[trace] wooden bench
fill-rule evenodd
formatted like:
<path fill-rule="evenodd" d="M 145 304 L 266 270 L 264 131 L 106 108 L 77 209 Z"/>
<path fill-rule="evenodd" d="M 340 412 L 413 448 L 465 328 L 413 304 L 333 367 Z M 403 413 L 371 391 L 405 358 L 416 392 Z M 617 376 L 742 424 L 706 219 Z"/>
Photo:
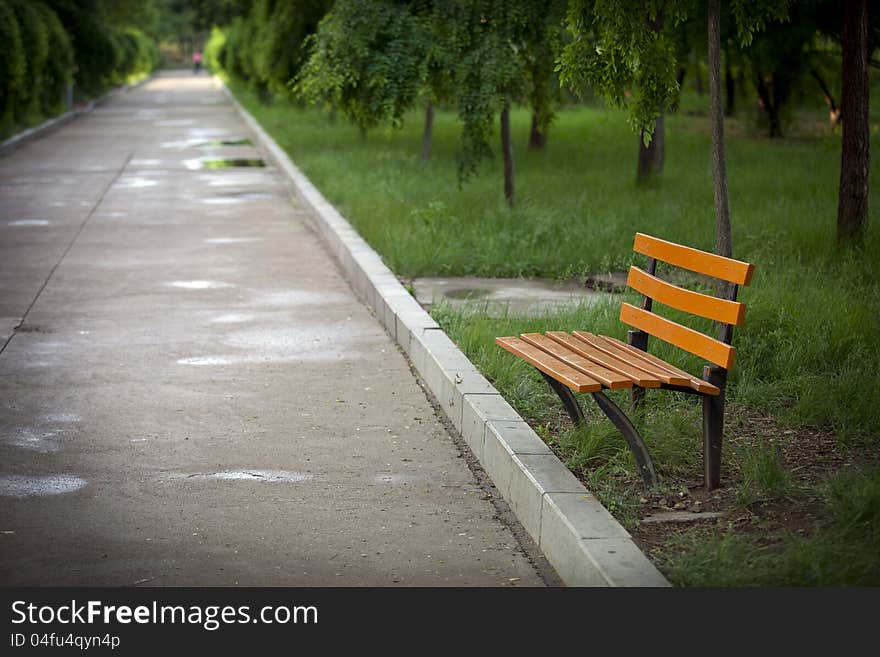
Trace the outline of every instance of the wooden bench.
<path fill-rule="evenodd" d="M 703 406 L 703 448 L 705 485 L 710 491 L 720 485 L 725 383 L 736 356 L 732 343 L 733 326 L 743 324 L 745 305 L 736 301 L 738 286 L 750 284 L 754 265 L 636 233 L 633 250 L 648 257 L 647 271 L 634 267 L 630 268 L 627 285 L 642 294 L 641 308 L 623 302 L 619 319 L 636 330 L 629 330 L 627 343 L 585 331 L 534 333 L 495 338 L 497 344 L 536 367 L 559 397 L 575 424 L 584 421 L 584 415 L 572 391 L 591 394 L 601 409 L 622 433 L 633 454 L 646 486 L 657 484 L 656 471 L 644 442 L 626 414 L 603 393 L 604 389 L 630 389 L 633 409 L 643 405 L 645 388 L 667 389 L 701 396 Z M 716 297 L 679 287 L 657 277 L 657 260 L 680 268 L 725 281 L 726 293 Z M 649 334 L 709 361 L 700 379 L 646 352 Z M 715 321 L 720 327 L 720 337 L 716 339 L 653 313 L 654 302 Z"/>

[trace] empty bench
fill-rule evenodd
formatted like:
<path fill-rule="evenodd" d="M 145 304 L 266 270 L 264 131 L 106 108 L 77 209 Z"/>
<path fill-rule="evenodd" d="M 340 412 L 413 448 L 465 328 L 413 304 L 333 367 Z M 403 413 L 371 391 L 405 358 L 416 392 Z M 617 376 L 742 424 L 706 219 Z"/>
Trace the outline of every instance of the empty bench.
<path fill-rule="evenodd" d="M 645 485 L 651 487 L 657 483 L 656 471 L 644 441 L 626 414 L 602 391 L 606 389 L 630 389 L 633 409 L 643 404 L 645 389 L 667 389 L 702 397 L 704 481 L 709 491 L 720 485 L 725 385 L 728 371 L 732 368 L 736 351 L 732 345 L 733 327 L 743 324 L 745 305 L 736 301 L 739 286 L 750 284 L 754 265 L 636 233 L 633 250 L 648 257 L 647 271 L 634 266 L 629 269 L 627 286 L 642 294 L 640 308 L 625 302 L 621 305 L 620 320 L 636 330 L 629 330 L 627 342 L 585 331 L 529 333 L 516 337 L 497 337 L 495 343 L 537 368 L 552 389 L 557 393 L 573 422 L 582 423 L 584 415 L 573 392 L 591 394 L 600 408 L 621 432 L 634 456 Z M 721 296 L 710 296 L 674 285 L 657 277 L 657 261 L 726 282 L 726 290 Z M 709 361 L 701 379 L 647 352 L 649 336 L 653 336 Z M 712 320 L 721 328 L 717 339 L 663 317 L 653 310 L 654 301 L 662 305 Z"/>

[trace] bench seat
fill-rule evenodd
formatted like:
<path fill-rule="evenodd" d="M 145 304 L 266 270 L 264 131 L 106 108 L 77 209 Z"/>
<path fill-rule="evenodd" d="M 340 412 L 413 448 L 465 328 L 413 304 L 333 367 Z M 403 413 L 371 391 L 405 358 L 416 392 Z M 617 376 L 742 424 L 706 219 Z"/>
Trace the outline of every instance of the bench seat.
<path fill-rule="evenodd" d="M 550 331 L 545 334 L 527 333 L 517 337 L 496 337 L 496 344 L 528 362 L 544 373 L 565 384 L 576 393 L 591 393 L 604 389 L 624 389 L 636 386 L 647 388 L 671 387 L 676 388 L 688 388 L 697 393 L 716 396 L 720 394 L 719 388 L 680 369 L 646 352 L 641 351 L 615 338 L 580 331 L 568 332 Z"/>

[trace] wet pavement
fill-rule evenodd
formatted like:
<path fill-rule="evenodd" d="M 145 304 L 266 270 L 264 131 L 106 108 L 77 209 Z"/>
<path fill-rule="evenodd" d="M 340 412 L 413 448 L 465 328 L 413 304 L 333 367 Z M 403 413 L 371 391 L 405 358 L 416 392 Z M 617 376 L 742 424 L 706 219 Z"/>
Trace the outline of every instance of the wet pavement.
<path fill-rule="evenodd" d="M 0 158 L 0 585 L 542 585 L 542 580 L 470 470 L 395 345 L 356 298 L 313 233 L 275 166 L 210 168 L 204 162 L 265 159 L 238 115 L 207 77 L 168 73 L 113 99 L 81 118 Z"/>
<path fill-rule="evenodd" d="M 609 292 L 591 289 L 580 283 L 572 281 L 563 282 L 545 279 L 488 278 L 473 277 L 413 278 L 411 285 L 417 301 L 425 308 L 441 303 L 463 311 L 474 311 L 496 317 L 515 316 L 536 316 L 547 312 L 575 308 L 580 305 L 590 305 L 606 302 L 619 302 L 619 298 Z"/>

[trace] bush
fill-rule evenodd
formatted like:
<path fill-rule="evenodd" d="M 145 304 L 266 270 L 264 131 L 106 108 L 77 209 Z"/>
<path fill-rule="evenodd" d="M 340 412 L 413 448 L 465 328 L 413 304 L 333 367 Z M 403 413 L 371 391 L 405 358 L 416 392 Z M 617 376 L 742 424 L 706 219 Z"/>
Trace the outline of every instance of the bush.
<path fill-rule="evenodd" d="M 215 26 L 211 29 L 211 35 L 205 46 L 204 53 L 204 58 L 205 66 L 212 72 L 216 73 L 224 71 L 223 60 L 226 55 L 225 51 L 226 47 L 227 37 L 226 31 Z"/>
<path fill-rule="evenodd" d="M 49 54 L 46 60 L 43 75 L 43 82 L 40 94 L 40 106 L 43 114 L 48 116 L 62 112 L 65 108 L 65 91 L 68 85 L 73 82 L 74 58 L 74 53 L 70 37 L 64 28 L 56 13 L 43 3 L 36 3 L 35 6 L 41 14 L 47 29 Z"/>
<path fill-rule="evenodd" d="M 0 41 L 4 44 L 0 51 L 0 134 L 5 136 L 10 130 L 14 122 L 15 110 L 16 106 L 24 92 L 27 68 L 26 58 L 21 33 L 15 13 L 10 2 L 6 0 L 0 0 Z"/>
<path fill-rule="evenodd" d="M 40 102 L 43 88 L 45 67 L 49 54 L 49 33 L 41 12 L 37 8 L 38 4 L 24 0 L 13 0 L 12 5 L 20 30 L 26 65 L 25 76 L 26 83 L 22 86 L 19 97 L 13 109 L 16 122 L 25 124 L 34 123 L 41 114 Z"/>

